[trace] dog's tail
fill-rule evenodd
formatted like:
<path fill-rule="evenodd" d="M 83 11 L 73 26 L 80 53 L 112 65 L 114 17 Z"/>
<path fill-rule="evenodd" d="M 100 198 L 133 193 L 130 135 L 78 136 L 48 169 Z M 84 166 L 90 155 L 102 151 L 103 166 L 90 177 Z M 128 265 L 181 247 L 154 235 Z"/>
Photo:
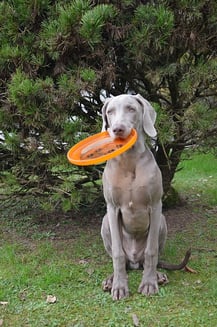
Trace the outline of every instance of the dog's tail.
<path fill-rule="evenodd" d="M 191 249 L 192 248 L 188 249 L 182 262 L 178 264 L 171 264 L 166 262 L 160 261 L 158 263 L 157 267 L 160 268 L 173 271 L 176 270 L 180 270 L 185 268 L 190 258 L 191 254 Z"/>

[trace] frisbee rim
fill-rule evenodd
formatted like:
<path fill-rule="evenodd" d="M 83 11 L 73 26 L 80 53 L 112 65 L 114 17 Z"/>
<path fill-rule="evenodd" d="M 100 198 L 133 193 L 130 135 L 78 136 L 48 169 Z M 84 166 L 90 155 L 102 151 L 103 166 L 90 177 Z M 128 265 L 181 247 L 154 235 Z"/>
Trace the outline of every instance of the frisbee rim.
<path fill-rule="evenodd" d="M 81 155 L 81 151 L 85 149 L 85 147 L 89 146 L 95 142 L 93 141 L 97 141 L 105 139 L 109 137 L 110 137 L 109 133 L 106 131 L 98 133 L 88 137 L 83 140 L 82 140 L 70 148 L 67 153 L 67 158 L 70 163 L 81 166 L 85 166 L 99 164 L 116 157 L 117 156 L 125 152 L 131 148 L 135 143 L 137 139 L 137 133 L 135 129 L 132 129 L 131 132 L 127 138 L 122 140 L 129 140 L 125 143 L 124 143 L 121 147 L 110 153 L 108 153 L 96 158 L 86 159 L 79 159 L 78 156 L 79 152 Z M 112 142 L 115 144 L 116 139 Z"/>

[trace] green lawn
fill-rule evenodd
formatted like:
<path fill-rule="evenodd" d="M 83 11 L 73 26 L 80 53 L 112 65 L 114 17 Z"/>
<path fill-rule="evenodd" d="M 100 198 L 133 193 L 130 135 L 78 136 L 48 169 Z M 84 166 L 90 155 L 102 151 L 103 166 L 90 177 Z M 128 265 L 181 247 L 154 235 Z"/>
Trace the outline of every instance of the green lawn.
<path fill-rule="evenodd" d="M 187 195 L 192 199 L 199 199 L 201 203 L 217 206 L 217 158 L 210 154 L 201 154 L 197 153 L 189 158 L 188 153 L 183 157 L 186 159 L 181 162 L 179 168 L 182 170 L 177 173 L 174 180 L 174 186 L 178 192 L 183 193 Z"/>
<path fill-rule="evenodd" d="M 100 236 L 100 223 L 83 224 L 81 219 L 70 221 L 59 219 L 59 225 L 66 224 L 61 235 L 53 232 L 60 228 L 51 221 L 41 226 L 30 220 L 32 216 L 12 220 L 9 213 L 2 212 L 0 234 L 0 304 L 0 326 L 11 327 L 73 327 L 107 326 L 185 327 L 217 327 L 217 321 L 217 231 L 217 202 L 215 196 L 217 182 L 216 161 L 212 157 L 204 155 L 197 155 L 194 159 L 183 163 L 184 169 L 176 174 L 174 186 L 187 197 L 191 203 L 190 210 L 195 211 L 196 221 L 191 222 L 181 231 L 171 234 L 168 240 L 165 252 L 165 258 L 170 262 L 178 261 L 188 247 L 192 246 L 192 255 L 189 266 L 198 272 L 193 274 L 180 271 L 168 273 L 170 284 L 160 288 L 159 295 L 147 298 L 136 292 L 141 278 L 142 271 L 133 271 L 129 273 L 130 298 L 117 302 L 113 302 L 109 294 L 101 291 L 101 281 L 113 271 L 111 261 L 106 254 Z M 55 296 L 57 300 L 52 304 L 46 302 L 47 295 Z"/>

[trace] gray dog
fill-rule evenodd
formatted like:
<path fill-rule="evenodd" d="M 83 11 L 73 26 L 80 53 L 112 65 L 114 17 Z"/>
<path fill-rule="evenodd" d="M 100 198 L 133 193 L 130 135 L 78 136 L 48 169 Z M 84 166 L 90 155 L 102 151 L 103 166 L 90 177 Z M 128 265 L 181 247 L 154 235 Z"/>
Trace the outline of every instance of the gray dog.
<path fill-rule="evenodd" d="M 103 219 L 101 232 L 105 248 L 108 253 L 112 258 L 113 262 L 113 274 L 103 282 L 103 289 L 110 291 L 113 299 L 118 300 L 127 297 L 129 294 L 127 272 L 127 267 L 135 269 L 143 267 L 143 276 L 138 291 L 145 295 L 150 295 L 158 293 L 158 284 L 168 283 L 166 275 L 157 271 L 159 254 L 163 249 L 166 240 L 167 232 L 167 227 L 164 215 L 162 213 L 162 204 L 161 200 L 163 192 L 161 173 L 151 152 L 145 142 L 145 135 L 154 138 L 157 134 L 154 125 L 156 117 L 156 113 L 150 103 L 140 95 L 119 95 L 119 96 L 107 99 L 102 109 L 103 125 L 102 131 L 107 130 L 112 138 L 126 138 L 134 127 L 139 135 L 137 140 L 133 147 L 124 153 L 112 159 L 107 161 L 103 175 L 103 185 L 104 195 L 107 206 L 107 212 Z"/>

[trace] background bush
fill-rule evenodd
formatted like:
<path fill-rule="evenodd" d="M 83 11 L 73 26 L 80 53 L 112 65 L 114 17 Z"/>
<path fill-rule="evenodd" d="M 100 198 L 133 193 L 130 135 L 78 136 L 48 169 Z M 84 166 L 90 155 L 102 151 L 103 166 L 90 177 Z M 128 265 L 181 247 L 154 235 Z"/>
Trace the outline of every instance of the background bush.
<path fill-rule="evenodd" d="M 156 148 L 156 158 L 163 175 L 165 194 L 169 189 L 184 147 L 202 145 L 203 149 L 214 150 L 216 142 L 216 95 L 217 67 L 216 52 L 217 46 L 216 1 L 159 1 L 155 2 L 119 1 L 96 1 L 77 0 L 73 1 L 29 0 L 9 0 L 0 2 L 0 128 L 2 132 L 0 145 L 1 167 L 1 182 L 4 189 L 4 196 L 19 196 L 30 193 L 38 197 L 44 209 L 51 210 L 59 205 L 66 211 L 72 208 L 78 208 L 80 204 L 94 203 L 98 199 L 102 166 L 79 168 L 68 163 L 66 157 L 67 150 L 80 139 L 100 130 L 100 108 L 105 97 L 122 93 L 140 93 L 152 103 L 158 113 L 157 127 L 159 132 Z"/>

